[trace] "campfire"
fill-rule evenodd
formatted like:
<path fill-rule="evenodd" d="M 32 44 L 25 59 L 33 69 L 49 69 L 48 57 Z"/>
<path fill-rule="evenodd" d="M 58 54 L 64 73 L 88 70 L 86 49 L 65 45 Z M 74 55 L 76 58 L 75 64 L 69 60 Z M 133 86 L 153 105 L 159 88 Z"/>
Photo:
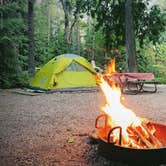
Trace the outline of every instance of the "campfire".
<path fill-rule="evenodd" d="M 122 97 L 121 96 L 121 91 L 119 85 L 116 81 L 116 78 L 108 79 L 107 74 L 109 74 L 116 73 L 115 68 L 115 62 L 116 61 L 112 60 L 109 65 L 106 69 L 106 74 L 104 75 L 100 74 L 98 77 L 98 82 L 101 89 L 105 97 L 105 104 L 102 108 L 103 113 L 96 119 L 96 127 L 98 130 L 98 135 L 101 140 L 107 143 L 112 143 L 112 144 L 127 148 L 142 149 L 154 149 L 163 148 L 166 144 L 166 140 L 162 138 L 164 137 L 159 137 L 155 134 L 160 131 L 157 131 L 156 125 L 150 122 L 146 119 L 146 120 L 139 117 L 131 110 L 123 105 L 121 101 Z M 104 121 L 104 126 L 103 124 Z"/>

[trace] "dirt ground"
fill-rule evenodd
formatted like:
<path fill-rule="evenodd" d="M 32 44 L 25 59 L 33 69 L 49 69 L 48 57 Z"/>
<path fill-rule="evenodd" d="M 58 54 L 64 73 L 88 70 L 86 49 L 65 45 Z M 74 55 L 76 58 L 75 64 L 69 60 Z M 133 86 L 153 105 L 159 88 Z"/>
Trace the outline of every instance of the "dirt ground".
<path fill-rule="evenodd" d="M 95 120 L 97 116 L 101 114 L 100 108 L 104 101 L 103 97 L 100 92 L 78 93 L 64 93 L 38 94 L 33 96 L 16 93 L 10 90 L 1 90 L 0 93 L 0 166 L 76 166 L 106 166 L 125 165 L 118 163 L 114 163 L 105 159 L 97 154 L 97 146 L 91 144 L 88 133 L 92 133 L 95 129 Z M 151 94 L 146 93 L 134 95 L 125 95 L 124 103 L 127 107 L 132 108 L 134 112 L 138 115 L 166 125 L 166 86 L 159 84 L 157 93 Z"/>

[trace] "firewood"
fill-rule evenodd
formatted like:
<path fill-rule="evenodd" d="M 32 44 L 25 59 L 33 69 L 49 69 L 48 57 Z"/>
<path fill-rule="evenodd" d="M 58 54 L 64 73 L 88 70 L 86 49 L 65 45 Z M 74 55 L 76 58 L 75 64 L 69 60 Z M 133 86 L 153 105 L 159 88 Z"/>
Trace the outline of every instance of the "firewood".
<path fill-rule="evenodd" d="M 154 146 L 143 134 L 139 131 L 137 127 L 133 127 L 132 125 L 132 129 L 137 133 L 141 140 L 146 146 L 148 148 L 154 148 Z"/>
<path fill-rule="evenodd" d="M 137 146 L 135 147 L 150 148 L 159 148 L 163 146 L 161 142 L 154 136 L 156 135 L 153 135 L 154 131 L 152 129 L 152 133 L 151 130 L 147 127 L 146 122 L 142 122 L 142 125 L 141 126 L 137 126 L 137 127 L 132 125 L 127 128 L 128 135 L 129 137 L 133 142 L 134 143 L 131 143 L 130 147 L 134 147 Z"/>
<path fill-rule="evenodd" d="M 158 148 L 163 146 L 161 142 L 151 133 L 145 123 L 142 123 L 142 125 L 148 133 L 150 138 L 151 138 L 151 139 L 154 145 L 155 144 L 157 147 Z"/>

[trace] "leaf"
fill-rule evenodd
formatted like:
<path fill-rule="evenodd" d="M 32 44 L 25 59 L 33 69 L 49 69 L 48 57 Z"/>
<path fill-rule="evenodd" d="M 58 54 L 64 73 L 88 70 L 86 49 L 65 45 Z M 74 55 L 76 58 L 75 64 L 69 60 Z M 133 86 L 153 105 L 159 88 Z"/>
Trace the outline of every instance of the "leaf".
<path fill-rule="evenodd" d="M 69 137 L 67 140 L 68 143 L 72 143 L 76 141 L 75 140 L 73 137 Z"/>

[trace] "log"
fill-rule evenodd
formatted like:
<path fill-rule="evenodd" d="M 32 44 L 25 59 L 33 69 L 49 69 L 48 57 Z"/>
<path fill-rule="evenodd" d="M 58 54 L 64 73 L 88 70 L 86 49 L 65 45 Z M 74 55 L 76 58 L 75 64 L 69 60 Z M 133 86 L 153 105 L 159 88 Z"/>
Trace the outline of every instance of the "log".
<path fill-rule="evenodd" d="M 133 127 L 132 125 L 132 130 L 137 133 L 137 134 L 140 138 L 142 142 L 146 145 L 147 148 L 152 148 L 150 149 L 155 148 L 155 145 L 151 143 L 148 139 L 149 138 L 145 138 L 147 137 L 143 135 L 137 128 L 138 127 Z"/>
<path fill-rule="evenodd" d="M 129 137 L 130 139 L 134 140 L 134 144 L 137 146 L 144 148 L 159 148 L 164 146 L 162 144 L 157 138 L 156 136 L 155 138 L 154 131 L 151 132 L 149 128 L 148 128 L 146 124 L 147 124 L 146 122 L 142 122 L 141 126 L 136 126 L 138 127 L 132 126 L 132 125 L 127 128 L 127 133 L 128 131 Z"/>
<path fill-rule="evenodd" d="M 136 130 L 134 126 L 131 126 L 127 128 L 127 131 L 129 135 L 128 135 L 130 140 L 132 140 L 130 144 L 130 147 L 141 148 L 147 148 L 146 141 L 145 144 L 142 140 L 142 139 L 140 135 L 144 136 L 143 135 L 137 128 Z M 141 133 L 136 132 L 138 131 Z"/>
<path fill-rule="evenodd" d="M 148 132 L 149 136 L 151 139 L 153 143 L 154 144 L 158 147 L 156 148 L 159 148 L 163 146 L 161 142 L 151 133 L 145 123 L 142 123 L 142 125 L 147 132 Z"/>

